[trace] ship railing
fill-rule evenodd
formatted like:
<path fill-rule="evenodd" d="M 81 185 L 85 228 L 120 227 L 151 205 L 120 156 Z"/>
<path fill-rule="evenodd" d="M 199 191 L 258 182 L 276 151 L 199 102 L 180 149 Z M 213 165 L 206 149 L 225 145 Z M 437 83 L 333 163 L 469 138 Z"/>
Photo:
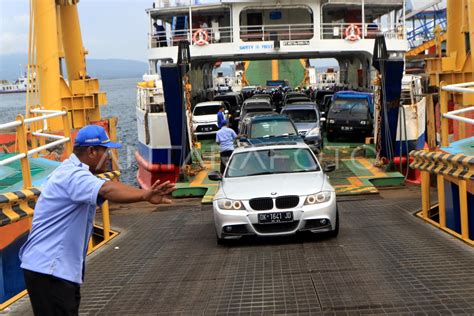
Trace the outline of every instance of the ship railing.
<path fill-rule="evenodd" d="M 197 40 L 204 39 L 207 44 L 226 43 L 230 43 L 234 41 L 233 34 L 233 27 L 227 26 L 228 27 L 210 28 L 196 28 L 189 30 L 161 31 L 149 35 L 149 48 L 159 48 L 177 46 L 181 40 L 187 40 L 191 43 L 196 44 Z M 239 29 L 240 40 L 244 42 L 300 40 L 309 40 L 314 38 L 314 25 L 310 23 L 308 24 L 290 24 L 268 25 L 241 25 Z M 355 34 L 358 39 L 374 39 L 377 35 L 382 34 L 388 39 L 406 39 L 405 28 L 400 22 L 389 26 L 375 23 L 321 23 L 320 32 L 320 39 L 338 39 L 345 40 L 348 36 L 348 29 L 355 28 Z"/>
<path fill-rule="evenodd" d="M 33 187 L 30 163 L 30 157 L 37 157 L 39 153 L 60 145 L 64 145 L 64 153 L 67 157 L 72 153 L 71 128 L 69 123 L 68 112 L 65 108 L 61 111 L 36 108 L 30 110 L 31 116 L 26 119 L 21 115 L 17 115 L 16 120 L 5 124 L 0 124 L 0 131 L 16 129 L 16 146 L 18 153 L 6 159 L 0 160 L 0 168 L 17 161 L 20 161 L 23 183 L 23 190 L 30 192 Z M 103 241 L 96 245 L 92 245 L 92 238 L 89 247 L 89 251 L 94 250 L 114 237 L 117 233 L 113 232 L 110 227 L 110 214 L 108 200 L 101 205 L 102 214 L 103 236 Z M 62 118 L 64 128 L 63 135 L 52 134 L 48 133 L 48 120 Z M 112 180 L 120 176 L 119 170 L 99 175 L 97 177 Z M 28 134 L 30 134 L 31 147 L 28 146 Z M 23 218 L 19 216 L 13 220 L 19 220 Z M 26 215 L 32 216 L 32 212 L 27 212 Z M 17 201 L 12 200 L 8 203 L 17 203 Z M 1 225 L 5 225 L 9 223 L 8 221 Z M 24 195 L 31 199 L 28 194 Z M 51 142 L 46 143 L 47 139 Z"/>
<path fill-rule="evenodd" d="M 0 160 L 0 166 L 4 166 L 16 161 L 20 161 L 21 165 L 23 180 L 23 187 L 26 189 L 32 186 L 31 171 L 30 166 L 29 157 L 34 156 L 41 152 L 59 145 L 65 144 L 65 149 L 67 154 L 72 153 L 72 145 L 70 141 L 70 130 L 67 110 L 60 111 L 36 109 L 29 111 L 36 116 L 25 119 L 22 115 L 17 115 L 16 120 L 5 124 L 0 124 L 0 130 L 16 128 L 16 145 L 19 153 L 6 159 Z M 47 129 L 47 120 L 58 117 L 62 117 L 64 126 L 64 136 L 45 133 Z M 32 149 L 28 148 L 27 138 L 28 131 L 31 131 L 32 139 Z M 36 141 L 39 137 L 42 140 L 39 145 Z M 44 139 L 54 140 L 46 144 Z M 39 129 L 41 122 L 43 126 Z"/>
<path fill-rule="evenodd" d="M 377 23 L 345 23 L 321 23 L 320 32 L 321 39 L 347 39 L 351 35 L 355 35 L 355 39 L 375 39 L 379 34 L 383 34 L 388 39 L 406 39 L 404 24 L 399 23 L 388 25 L 384 25 Z"/>
<path fill-rule="evenodd" d="M 308 40 L 314 38 L 314 28 L 313 24 L 281 24 L 279 25 L 252 25 L 240 26 L 240 39 L 245 42 L 256 41 L 289 40 Z"/>
<path fill-rule="evenodd" d="M 221 1 L 219 0 L 208 1 L 207 0 L 205 4 L 203 4 L 201 0 L 155 0 L 154 3 L 154 8 L 159 8 L 180 7 L 185 7 L 202 5 L 214 4 L 221 3 Z"/>
<path fill-rule="evenodd" d="M 474 239 L 469 237 L 473 235 L 469 231 L 469 217 L 474 216 L 474 212 L 469 211 L 467 194 L 469 186 L 472 190 L 474 183 L 474 157 L 461 153 L 454 155 L 441 152 L 435 152 L 413 151 L 410 155 L 414 160 L 410 167 L 420 170 L 421 176 L 422 210 L 419 216 L 426 221 L 474 246 Z M 445 148 L 450 146 L 449 134 L 449 120 L 456 121 L 460 125 L 458 129 L 466 130 L 470 125 L 474 125 L 474 118 L 464 116 L 470 112 L 474 112 L 474 106 L 471 106 L 448 112 L 449 94 L 474 94 L 474 82 L 467 83 L 447 85 L 441 82 L 440 97 L 441 133 L 441 147 Z M 447 227 L 446 217 L 446 182 L 456 183 L 459 191 L 458 198 L 454 203 L 459 206 L 460 214 L 454 214 L 452 215 L 460 219 L 460 232 L 455 231 L 451 228 Z M 430 174 L 435 174 L 437 179 L 438 213 L 438 222 L 431 219 L 430 212 L 431 207 L 430 194 Z M 468 137 L 473 134 L 468 132 L 463 136 Z"/>
<path fill-rule="evenodd" d="M 225 43 L 231 43 L 233 40 L 233 28 L 229 26 L 230 27 L 208 28 L 197 28 L 190 30 L 176 30 L 171 32 L 167 31 L 156 32 L 152 35 L 149 36 L 150 40 L 149 45 L 150 48 L 158 48 L 174 46 L 178 46 L 179 42 L 183 40 L 187 40 L 191 43 L 195 43 L 198 39 L 204 39 L 208 44 Z"/>

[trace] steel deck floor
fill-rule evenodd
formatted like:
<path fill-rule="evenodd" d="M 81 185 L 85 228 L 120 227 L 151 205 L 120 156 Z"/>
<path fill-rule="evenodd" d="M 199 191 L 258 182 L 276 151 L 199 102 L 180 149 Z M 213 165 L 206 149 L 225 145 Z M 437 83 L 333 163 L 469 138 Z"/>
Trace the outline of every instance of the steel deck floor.
<path fill-rule="evenodd" d="M 176 205 L 155 208 L 142 204 L 116 207 L 112 214 L 112 225 L 123 233 L 107 246 L 88 257 L 85 283 L 82 288 L 81 315 L 165 315 L 266 314 L 336 315 L 382 314 L 405 315 L 474 314 L 474 249 L 432 227 L 412 215 L 421 206 L 418 188 L 409 187 L 395 190 L 382 190 L 380 195 L 365 200 L 340 202 L 341 230 L 338 239 L 327 239 L 305 235 L 288 238 L 266 239 L 249 239 L 224 247 L 216 245 L 211 207 L 200 205 L 199 200 L 178 201 Z M 31 315 L 29 300 L 25 297 L 10 308 L 10 315 Z"/>

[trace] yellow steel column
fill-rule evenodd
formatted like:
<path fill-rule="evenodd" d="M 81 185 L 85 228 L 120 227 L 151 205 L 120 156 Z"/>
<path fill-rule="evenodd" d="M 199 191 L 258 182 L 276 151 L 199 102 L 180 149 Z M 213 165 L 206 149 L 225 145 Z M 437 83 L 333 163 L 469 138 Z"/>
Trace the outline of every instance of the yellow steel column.
<path fill-rule="evenodd" d="M 459 191 L 461 223 L 461 233 L 462 237 L 464 240 L 468 240 L 469 238 L 468 212 L 467 197 L 467 181 L 465 180 L 459 180 L 458 184 L 459 186 Z"/>
<path fill-rule="evenodd" d="M 110 238 L 110 214 L 109 205 L 108 201 L 105 201 L 102 206 L 102 215 L 103 225 L 104 241 L 108 241 Z"/>
<path fill-rule="evenodd" d="M 448 119 L 443 117 L 443 113 L 444 114 L 448 112 L 448 97 L 447 99 L 448 94 L 447 92 L 443 90 L 443 88 L 446 84 L 443 82 L 441 82 L 440 87 L 440 104 L 441 126 L 441 147 L 445 147 L 449 146 L 449 124 Z"/>
<path fill-rule="evenodd" d="M 45 109 L 52 110 L 61 110 L 60 80 L 59 53 L 56 4 L 55 0 L 44 0 L 40 1 L 35 1 L 34 9 L 34 13 L 36 44 L 37 72 L 37 78 L 40 88 L 40 103 Z M 50 130 L 60 130 L 63 128 L 61 118 L 54 118 L 48 121 Z"/>
<path fill-rule="evenodd" d="M 445 191 L 444 176 L 439 174 L 437 177 L 438 200 L 439 218 L 439 223 L 442 228 L 446 228 L 446 212 L 445 195 Z"/>
<path fill-rule="evenodd" d="M 430 176 L 429 172 L 423 171 L 421 171 L 421 180 L 422 206 L 422 214 L 425 219 L 428 219 L 428 214 L 430 207 Z"/>
<path fill-rule="evenodd" d="M 117 118 L 114 117 L 109 119 L 109 137 L 111 141 L 116 142 L 117 140 Z M 119 162 L 118 160 L 119 158 L 117 149 L 112 149 L 112 170 L 120 170 L 119 166 Z M 115 180 L 118 181 L 118 180 L 119 179 Z"/>
<path fill-rule="evenodd" d="M 23 188 L 26 189 L 32 187 L 32 183 L 30 165 L 28 155 L 27 134 L 26 127 L 24 123 L 24 119 L 22 115 L 17 115 L 16 120 L 22 123 L 19 127 L 18 125 L 16 131 L 16 136 L 17 144 L 19 152 L 26 155 L 25 157 L 21 159 L 21 165 L 23 181 Z"/>
<path fill-rule="evenodd" d="M 86 73 L 85 55 L 86 55 L 83 45 L 79 20 L 77 5 L 64 4 L 59 6 L 62 36 L 62 42 L 64 50 L 68 77 L 69 81 L 81 79 L 85 77 Z"/>
<path fill-rule="evenodd" d="M 88 253 L 92 252 L 92 251 L 94 247 L 93 240 L 92 241 L 93 237 L 91 236 L 89 240 L 88 247 Z"/>

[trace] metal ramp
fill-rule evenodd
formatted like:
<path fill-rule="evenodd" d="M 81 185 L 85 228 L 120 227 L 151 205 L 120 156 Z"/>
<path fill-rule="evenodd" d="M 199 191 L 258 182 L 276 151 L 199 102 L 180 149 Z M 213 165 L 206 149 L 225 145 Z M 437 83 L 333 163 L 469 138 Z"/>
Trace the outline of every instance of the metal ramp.
<path fill-rule="evenodd" d="M 380 193 L 377 188 L 384 187 L 399 187 L 404 185 L 405 179 L 401 173 L 397 172 L 389 172 L 374 166 L 375 160 L 371 158 L 361 156 L 355 157 L 351 157 L 352 153 L 362 144 L 354 143 L 329 143 L 321 157 L 322 160 L 332 161 L 336 160 L 337 166 L 336 171 L 329 174 L 330 180 L 336 191 L 336 194 L 340 197 L 354 197 L 360 195 L 371 195 Z M 215 144 L 212 140 L 205 140 L 201 142 L 202 146 L 202 154 L 205 169 L 194 176 L 177 183 L 177 190 L 173 193 L 173 197 L 178 198 L 202 198 L 201 204 L 211 204 L 214 196 L 218 188 L 218 183 L 208 180 L 208 173 L 219 169 L 219 154 Z"/>

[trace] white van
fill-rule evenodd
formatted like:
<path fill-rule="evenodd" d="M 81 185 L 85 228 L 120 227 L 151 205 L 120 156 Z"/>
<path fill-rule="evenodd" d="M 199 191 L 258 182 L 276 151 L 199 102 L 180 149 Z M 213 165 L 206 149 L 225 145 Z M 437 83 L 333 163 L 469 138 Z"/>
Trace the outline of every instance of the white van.
<path fill-rule="evenodd" d="M 216 134 L 219 129 L 218 125 L 217 116 L 220 107 L 225 105 L 223 101 L 211 101 L 207 102 L 198 103 L 194 108 L 193 113 L 193 129 L 195 135 L 207 135 Z M 227 120 L 227 113 L 225 113 L 226 118 Z"/>

